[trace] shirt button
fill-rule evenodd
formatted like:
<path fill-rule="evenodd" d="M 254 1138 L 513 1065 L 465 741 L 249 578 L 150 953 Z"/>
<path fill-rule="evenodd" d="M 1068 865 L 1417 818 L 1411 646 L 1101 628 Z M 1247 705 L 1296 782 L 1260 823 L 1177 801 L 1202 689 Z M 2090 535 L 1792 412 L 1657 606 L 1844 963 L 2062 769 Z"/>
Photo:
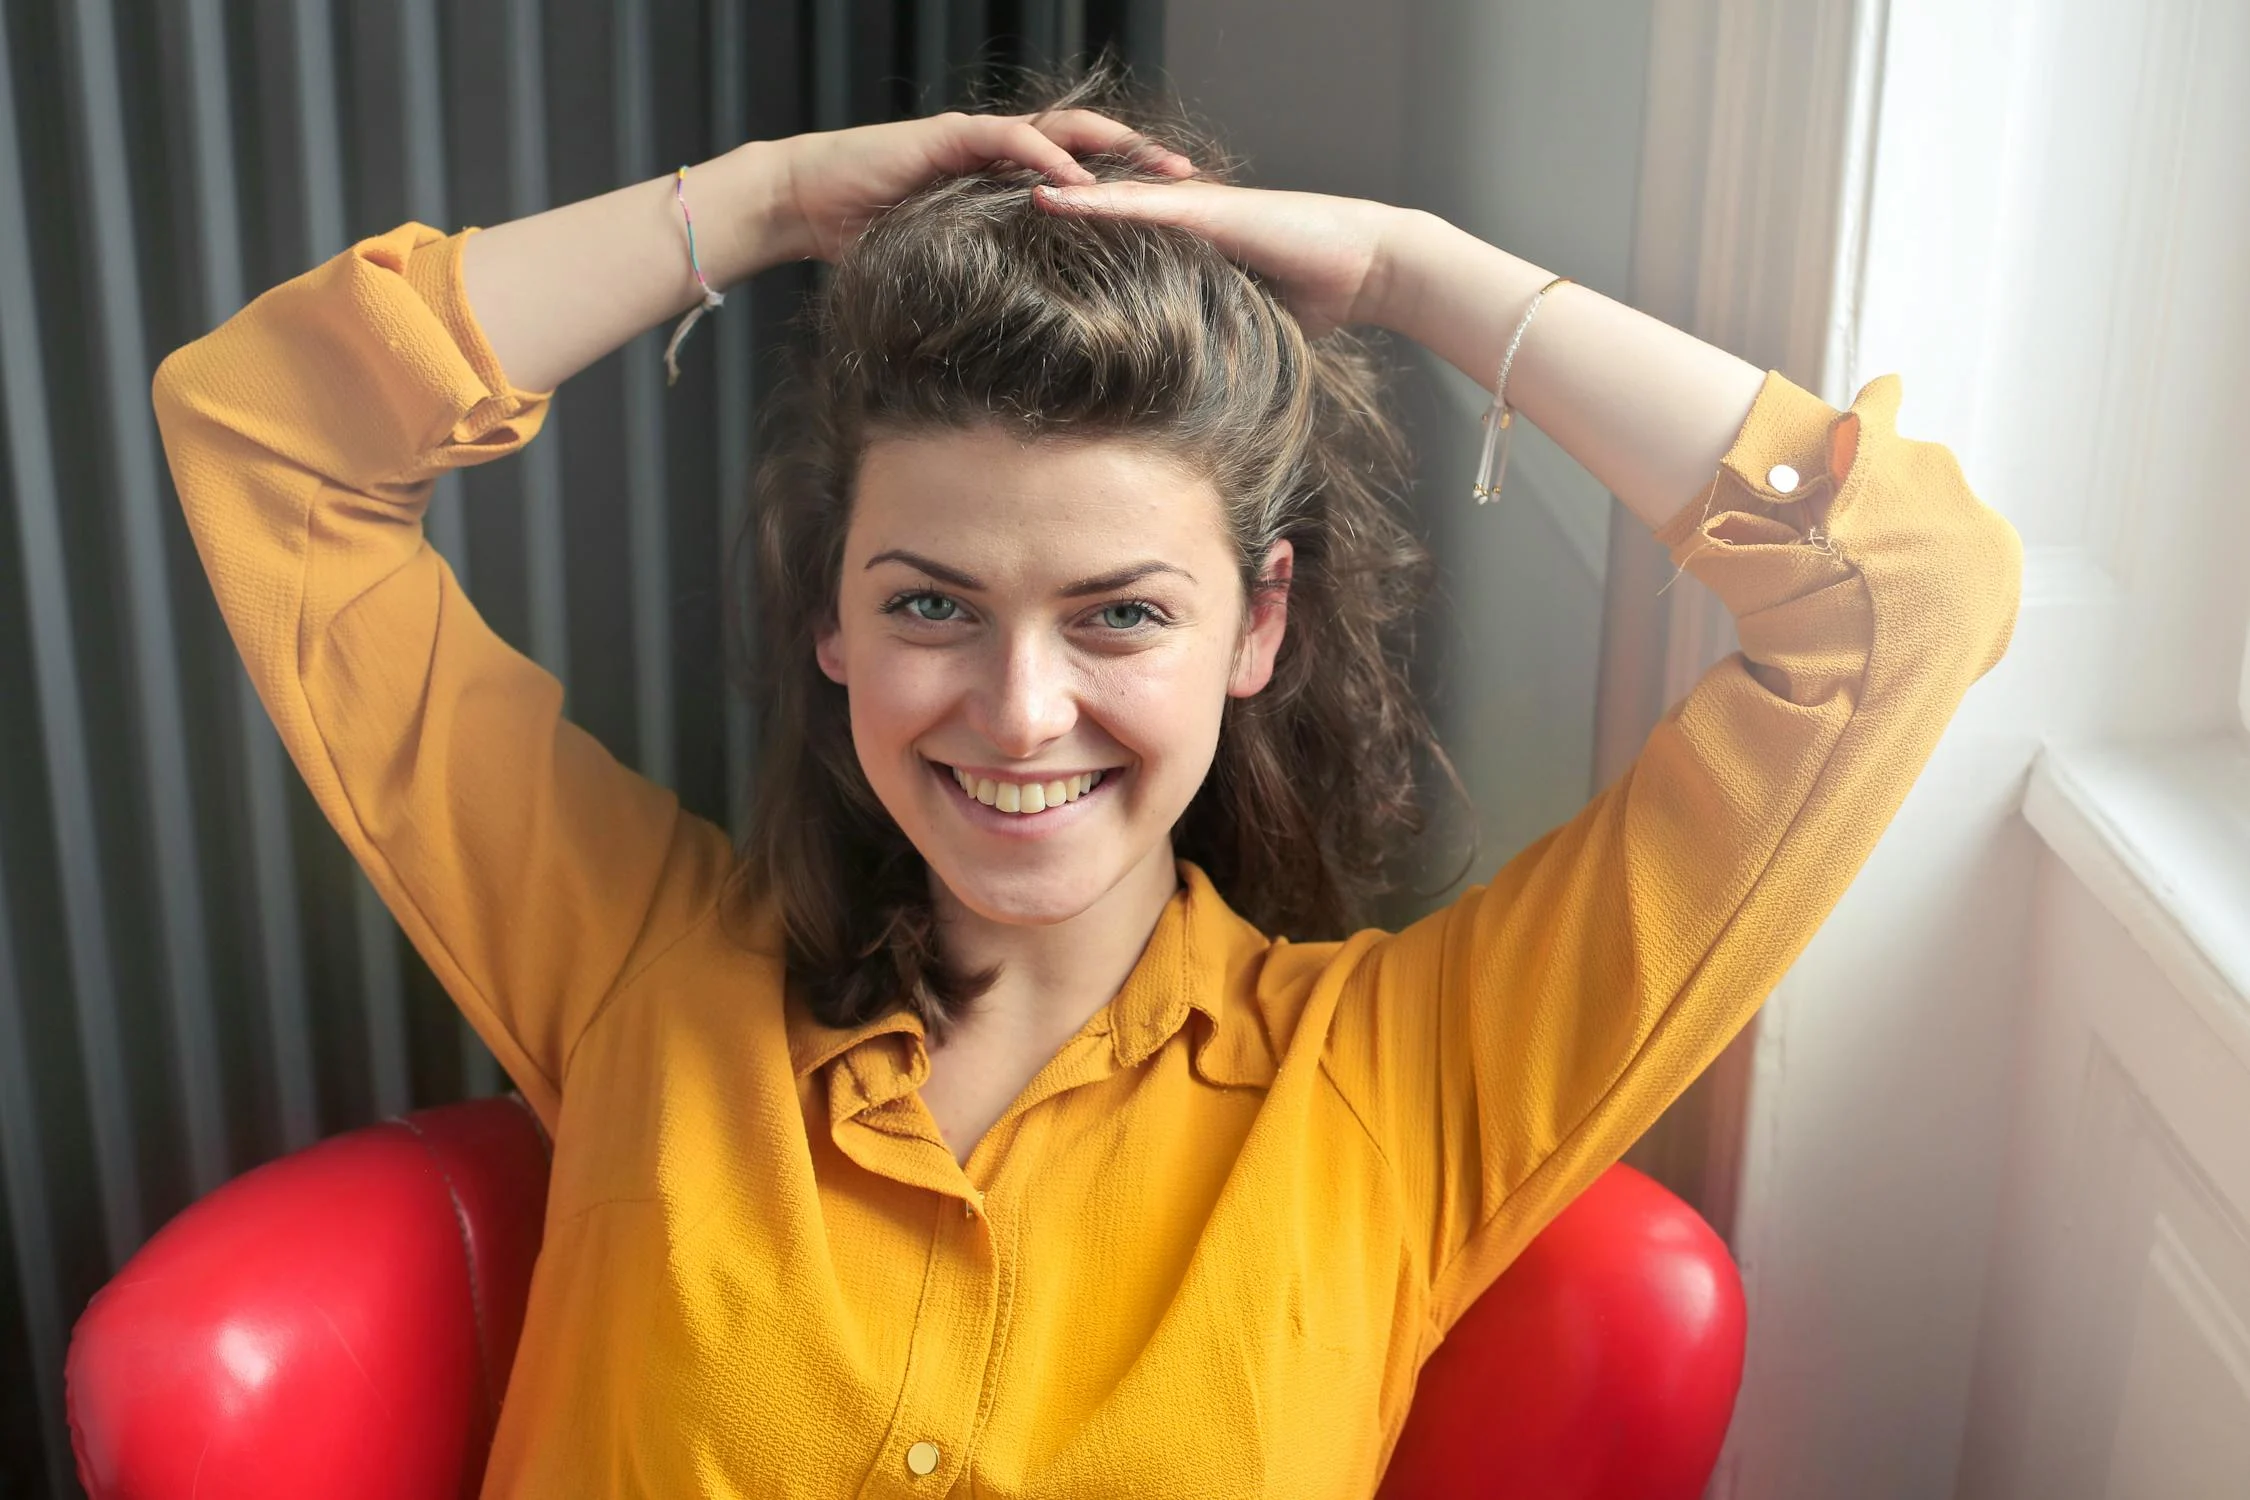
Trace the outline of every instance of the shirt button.
<path fill-rule="evenodd" d="M 906 1463 L 910 1472 L 917 1476 L 927 1476 L 937 1468 L 940 1460 L 940 1450 L 934 1443 L 923 1441 L 914 1444 L 907 1450 Z"/>
<path fill-rule="evenodd" d="M 1797 471 L 1791 466 L 1779 463 L 1771 468 L 1767 476 L 1767 484 L 1774 490 L 1782 494 L 1792 493 L 1799 485 L 1800 477 Z"/>

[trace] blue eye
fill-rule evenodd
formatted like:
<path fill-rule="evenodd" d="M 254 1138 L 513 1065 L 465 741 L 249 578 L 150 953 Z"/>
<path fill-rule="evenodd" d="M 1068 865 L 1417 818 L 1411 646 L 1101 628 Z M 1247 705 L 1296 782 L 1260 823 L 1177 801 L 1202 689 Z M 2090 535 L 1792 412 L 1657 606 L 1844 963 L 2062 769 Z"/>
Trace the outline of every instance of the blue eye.
<path fill-rule="evenodd" d="M 1122 602 L 1109 605 L 1100 611 L 1098 617 L 1103 625 L 1116 630 L 1133 630 L 1148 622 L 1152 616 L 1151 606 L 1138 602 Z"/>
<path fill-rule="evenodd" d="M 961 612 L 958 602 L 947 596 L 933 592 L 923 591 L 899 595 L 884 606 L 886 614 L 904 610 L 914 619 L 928 623 L 945 623 L 956 619 Z"/>

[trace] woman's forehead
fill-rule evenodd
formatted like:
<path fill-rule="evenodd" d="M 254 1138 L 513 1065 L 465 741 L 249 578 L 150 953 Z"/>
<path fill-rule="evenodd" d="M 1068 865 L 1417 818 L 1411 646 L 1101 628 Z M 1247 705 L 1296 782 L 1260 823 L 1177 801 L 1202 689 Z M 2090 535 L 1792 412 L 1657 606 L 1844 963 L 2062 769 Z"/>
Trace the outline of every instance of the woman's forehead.
<path fill-rule="evenodd" d="M 1122 438 L 1024 440 L 995 428 L 884 437 L 868 445 L 859 474 L 847 555 L 864 559 L 895 549 L 941 559 L 972 554 L 984 556 L 987 565 L 1045 562 L 1061 568 L 1114 559 L 1121 548 L 1161 559 L 1173 554 L 1231 557 L 1219 498 L 1210 481 L 1146 445 Z"/>

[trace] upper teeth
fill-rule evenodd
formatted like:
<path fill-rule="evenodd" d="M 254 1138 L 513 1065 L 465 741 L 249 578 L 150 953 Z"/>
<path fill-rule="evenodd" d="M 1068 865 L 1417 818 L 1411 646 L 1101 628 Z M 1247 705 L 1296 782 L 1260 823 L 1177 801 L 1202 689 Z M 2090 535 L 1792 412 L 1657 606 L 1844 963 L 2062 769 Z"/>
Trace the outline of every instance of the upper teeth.
<path fill-rule="evenodd" d="M 1001 812 L 1031 814 L 1077 799 L 1100 783 L 1104 773 L 1097 771 L 1046 782 L 1015 783 L 975 777 L 957 768 L 949 768 L 962 789 L 982 803 Z"/>

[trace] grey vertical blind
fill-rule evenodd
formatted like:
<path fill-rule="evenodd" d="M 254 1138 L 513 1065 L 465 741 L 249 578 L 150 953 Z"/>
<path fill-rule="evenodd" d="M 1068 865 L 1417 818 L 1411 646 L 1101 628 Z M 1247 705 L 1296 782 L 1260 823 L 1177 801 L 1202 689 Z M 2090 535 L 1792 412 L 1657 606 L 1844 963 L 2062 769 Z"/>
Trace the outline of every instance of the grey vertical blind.
<path fill-rule="evenodd" d="M 962 103 L 995 65 L 1060 63 L 1110 45 L 1144 71 L 1159 52 L 1154 0 L 10 0 L 0 10 L 0 1193 L 0 1497 L 74 1495 L 59 1380 L 69 1328 L 86 1299 L 145 1238 L 194 1197 L 266 1158 L 385 1114 L 502 1088 L 503 1081 L 306 796 L 234 654 L 177 511 L 147 397 L 155 362 L 274 284 L 395 223 L 490 224 L 651 176 L 746 139 L 909 116 Z M 564 681 L 573 718 L 700 814 L 737 826 L 755 723 L 725 683 L 721 563 L 742 518 L 756 408 L 809 273 L 771 272 L 697 331 L 668 390 L 654 332 L 570 382 L 542 439 L 515 461 L 446 476 L 433 499 L 427 530 L 494 626 Z"/>

